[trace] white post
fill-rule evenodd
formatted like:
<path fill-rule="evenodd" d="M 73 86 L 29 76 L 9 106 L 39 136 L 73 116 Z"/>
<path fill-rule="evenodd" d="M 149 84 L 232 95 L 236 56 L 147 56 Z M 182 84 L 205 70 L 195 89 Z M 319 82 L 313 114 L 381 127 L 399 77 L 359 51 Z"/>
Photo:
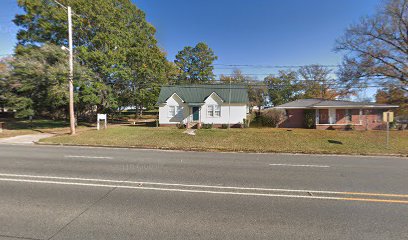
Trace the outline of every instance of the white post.
<path fill-rule="evenodd" d="M 68 32 L 69 52 L 69 105 L 70 125 L 70 131 L 71 135 L 75 135 L 75 124 L 74 103 L 74 99 L 73 78 L 73 52 L 72 31 L 72 26 L 71 7 L 69 6 L 67 7 L 68 15 Z"/>
<path fill-rule="evenodd" d="M 319 109 L 316 109 L 315 112 L 315 125 L 317 126 L 319 123 Z"/>
<path fill-rule="evenodd" d="M 361 109 L 359 109 L 359 124 L 362 125 L 362 118 L 363 110 Z"/>

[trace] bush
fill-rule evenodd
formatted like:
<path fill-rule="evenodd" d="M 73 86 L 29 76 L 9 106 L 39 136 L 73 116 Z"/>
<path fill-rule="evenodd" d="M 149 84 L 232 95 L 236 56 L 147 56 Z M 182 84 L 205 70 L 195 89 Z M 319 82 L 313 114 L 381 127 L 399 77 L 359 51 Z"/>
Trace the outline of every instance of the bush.
<path fill-rule="evenodd" d="M 223 129 L 228 129 L 228 124 L 222 124 L 221 127 Z"/>
<path fill-rule="evenodd" d="M 278 127 L 278 125 L 284 118 L 284 114 L 281 110 L 271 109 L 272 110 L 268 110 L 261 113 L 260 117 L 260 121 L 262 125 L 262 126 L 273 127 Z"/>
<path fill-rule="evenodd" d="M 242 127 L 245 128 L 249 128 L 250 122 L 248 119 L 243 119 L 243 123 Z"/>
<path fill-rule="evenodd" d="M 308 109 L 304 111 L 304 115 L 305 123 L 306 128 L 311 129 L 315 127 L 315 121 L 316 123 L 315 117 L 316 119 L 315 112 L 316 111 Z"/>
<path fill-rule="evenodd" d="M 182 123 L 177 123 L 176 126 L 178 129 L 185 129 L 186 127 L 186 125 Z"/>
<path fill-rule="evenodd" d="M 202 124 L 201 128 L 204 129 L 212 129 L 213 125 L 212 123 L 210 124 L 204 124 L 206 123 Z"/>
<path fill-rule="evenodd" d="M 348 131 L 354 130 L 354 126 L 350 124 L 348 124 L 345 126 L 345 130 Z"/>

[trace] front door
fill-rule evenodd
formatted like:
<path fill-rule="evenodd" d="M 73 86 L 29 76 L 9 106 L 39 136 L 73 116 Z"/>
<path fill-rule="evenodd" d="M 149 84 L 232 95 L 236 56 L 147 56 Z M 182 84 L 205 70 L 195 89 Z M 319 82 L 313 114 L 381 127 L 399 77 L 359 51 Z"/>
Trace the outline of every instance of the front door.
<path fill-rule="evenodd" d="M 193 114 L 193 121 L 199 121 L 199 107 L 194 107 L 192 108 Z"/>

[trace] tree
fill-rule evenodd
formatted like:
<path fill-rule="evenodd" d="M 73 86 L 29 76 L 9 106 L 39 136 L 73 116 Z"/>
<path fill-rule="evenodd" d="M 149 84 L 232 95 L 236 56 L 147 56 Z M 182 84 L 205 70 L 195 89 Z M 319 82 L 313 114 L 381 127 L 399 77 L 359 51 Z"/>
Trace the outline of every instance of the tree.
<path fill-rule="evenodd" d="M 157 87 L 167 82 L 165 70 L 167 63 L 164 53 L 158 48 L 155 36 L 156 29 L 146 21 L 144 12 L 139 9 L 129 0 L 59 0 L 62 4 L 71 6 L 75 14 L 73 18 L 73 30 L 74 54 L 78 63 L 95 73 L 104 85 L 96 84 L 105 89 L 98 92 L 102 95 L 98 98 L 102 101 L 99 107 L 99 111 L 111 112 L 116 110 L 118 102 L 124 106 L 135 105 L 139 107 L 151 104 L 153 98 L 157 97 Z M 67 43 L 67 18 L 66 11 L 51 0 L 19 0 L 18 4 L 24 10 L 23 14 L 17 15 L 14 21 L 20 29 L 17 35 L 18 43 L 21 47 L 40 46 L 46 43 L 54 44 L 60 46 Z M 149 98 L 145 96 L 148 91 Z"/>
<path fill-rule="evenodd" d="M 269 98 L 273 106 L 279 105 L 298 99 L 300 96 L 299 91 L 301 87 L 300 83 L 297 80 L 297 72 L 293 71 L 279 71 L 278 75 L 270 75 L 265 78 L 264 82 L 268 89 Z"/>
<path fill-rule="evenodd" d="M 408 93 L 400 88 L 394 85 L 389 86 L 378 90 L 375 96 L 377 104 L 378 103 L 385 104 L 398 105 L 399 107 L 396 111 L 397 116 L 398 115 L 408 115 Z"/>
<path fill-rule="evenodd" d="M 254 107 L 254 106 L 258 107 L 258 112 L 260 112 L 261 108 L 265 103 L 265 99 L 267 94 L 267 90 L 266 86 L 258 84 L 256 84 L 253 82 L 248 84 L 248 93 L 250 108 Z"/>
<path fill-rule="evenodd" d="M 345 94 L 341 91 L 336 89 L 339 85 L 336 80 L 331 77 L 332 70 L 326 67 L 319 65 L 316 64 L 312 65 L 302 66 L 298 71 L 299 76 L 302 80 L 300 83 L 304 92 L 302 97 L 305 98 L 335 99 L 336 97 Z"/>
<path fill-rule="evenodd" d="M 220 77 L 220 81 L 226 84 L 230 83 L 247 83 L 252 80 L 253 80 L 252 78 L 244 75 L 240 69 L 234 69 L 230 75 L 225 75 L 221 74 Z"/>
<path fill-rule="evenodd" d="M 174 62 L 179 69 L 181 73 L 179 77 L 179 83 L 185 83 L 196 84 L 207 83 L 214 80 L 215 76 L 213 72 L 213 63 L 217 58 L 212 49 L 208 47 L 208 45 L 200 41 L 194 48 L 190 46 L 186 46 L 183 50 L 179 51 Z"/>
<path fill-rule="evenodd" d="M 41 47 L 33 46 L 25 47 L 17 46 L 15 58 L 10 63 L 13 69 L 10 74 L 7 80 L 8 86 L 8 90 L 7 94 L 8 102 L 16 111 L 16 117 L 22 117 L 36 115 L 47 116 L 53 118 L 61 118 L 67 115 L 68 95 L 67 86 L 68 67 L 66 63 L 67 53 L 61 50 L 60 47 L 50 44 L 46 44 Z M 79 93 L 76 97 L 77 108 L 85 112 L 90 111 L 92 106 L 102 103 L 99 96 L 103 95 L 99 92 L 105 90 L 104 87 L 97 86 L 98 78 L 90 70 L 76 62 L 75 61 L 74 74 L 75 87 Z M 99 95 L 91 102 L 89 98 L 91 88 L 93 93 Z"/>
<path fill-rule="evenodd" d="M 248 94 L 249 100 L 250 109 L 251 111 L 254 106 L 258 107 L 259 112 L 264 103 L 267 92 L 266 87 L 263 85 L 259 84 L 259 81 L 257 81 L 251 77 L 250 76 L 246 76 L 240 69 L 234 69 L 230 75 L 221 75 L 220 77 L 220 81 L 224 84 L 240 84 L 244 86 L 246 85 L 248 88 Z"/>
<path fill-rule="evenodd" d="M 342 37 L 337 40 L 335 50 L 346 52 L 339 74 L 344 82 L 351 88 L 356 85 L 362 85 L 367 84 L 362 79 L 375 79 L 384 81 L 385 80 L 377 77 L 384 77 L 395 81 L 403 90 L 408 91 L 408 0 L 386 0 L 374 16 L 362 18 L 359 23 L 350 26 Z"/>
<path fill-rule="evenodd" d="M 6 107 L 7 101 L 8 86 L 8 82 L 7 81 L 11 70 L 10 67 L 10 61 L 13 59 L 9 58 L 2 58 L 4 59 L 0 59 L 0 111 L 3 112 L 4 112 Z"/>

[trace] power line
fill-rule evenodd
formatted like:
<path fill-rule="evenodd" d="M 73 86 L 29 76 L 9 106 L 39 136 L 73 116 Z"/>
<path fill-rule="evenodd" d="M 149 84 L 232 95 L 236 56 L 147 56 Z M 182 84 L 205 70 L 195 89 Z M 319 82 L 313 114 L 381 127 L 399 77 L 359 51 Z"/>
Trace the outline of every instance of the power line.
<path fill-rule="evenodd" d="M 214 64 L 212 65 L 217 66 L 236 67 L 243 67 L 262 68 L 300 68 L 305 66 L 316 65 L 323 67 L 330 68 L 336 68 L 340 66 L 341 65 L 322 65 L 318 64 L 302 65 L 266 65 L 248 64 Z M 235 68 L 230 68 L 233 69 Z"/>

